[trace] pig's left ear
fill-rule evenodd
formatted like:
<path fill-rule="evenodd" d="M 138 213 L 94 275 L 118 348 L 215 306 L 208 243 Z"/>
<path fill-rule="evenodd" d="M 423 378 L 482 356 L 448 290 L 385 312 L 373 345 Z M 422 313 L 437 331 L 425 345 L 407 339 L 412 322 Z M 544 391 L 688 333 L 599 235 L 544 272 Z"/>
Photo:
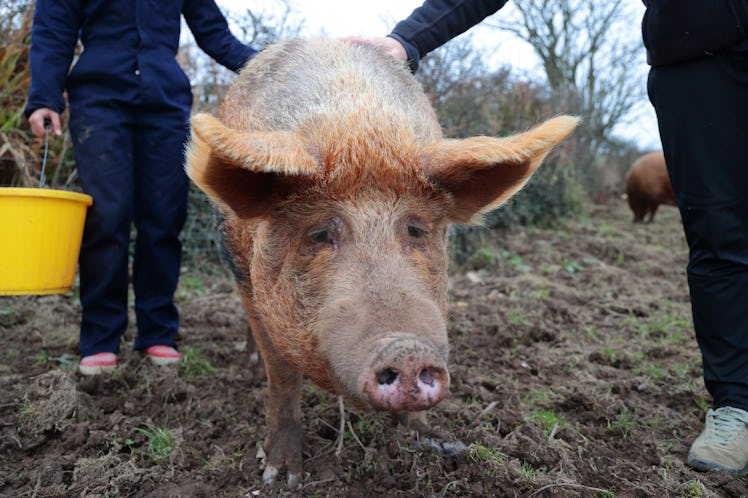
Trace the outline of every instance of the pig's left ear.
<path fill-rule="evenodd" d="M 451 214 L 452 221 L 460 223 L 478 222 L 481 216 L 501 205 L 522 188 L 553 147 L 571 133 L 578 123 L 578 117 L 560 116 L 549 120 L 527 132 L 503 138 L 476 137 L 459 140 L 446 140 L 426 147 L 421 154 L 425 174 L 441 189 L 452 194 L 454 201 L 454 210 Z"/>
<path fill-rule="evenodd" d="M 286 195 L 298 180 L 318 174 L 319 170 L 317 163 L 296 135 L 286 132 L 245 132 L 225 127 L 219 120 L 209 114 L 197 114 L 191 118 L 192 136 L 187 149 L 187 174 L 212 200 L 231 209 L 241 218 L 249 218 L 263 215 L 272 208 L 274 202 Z"/>

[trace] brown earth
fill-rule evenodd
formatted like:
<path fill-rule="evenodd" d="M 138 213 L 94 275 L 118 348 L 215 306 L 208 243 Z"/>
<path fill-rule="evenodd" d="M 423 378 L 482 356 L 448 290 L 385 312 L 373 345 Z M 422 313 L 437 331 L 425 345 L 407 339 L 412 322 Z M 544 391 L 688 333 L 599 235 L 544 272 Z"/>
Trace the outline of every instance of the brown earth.
<path fill-rule="evenodd" d="M 118 372 L 102 378 L 83 378 L 75 371 L 79 304 L 75 296 L 0 297 L 0 495 L 17 497 L 78 496 L 236 497 L 269 496 L 599 496 L 746 496 L 748 478 L 693 471 L 683 464 L 689 445 L 700 429 L 709 400 L 702 383 L 700 356 L 693 336 L 685 277 L 686 249 L 676 209 L 663 207 L 654 223 L 633 225 L 628 209 L 621 200 L 613 205 L 588 207 L 584 216 L 556 230 L 528 229 L 506 233 L 492 243 L 489 235 L 466 269 L 454 272 L 450 283 L 451 395 L 429 414 L 434 436 L 426 439 L 391 426 L 388 415 L 345 410 L 343 447 L 336 456 L 336 439 L 341 421 L 337 398 L 307 384 L 304 395 L 304 476 L 300 491 L 263 488 L 256 450 L 265 433 L 263 368 L 250 365 L 245 346 L 245 321 L 230 280 L 189 271 L 180 283 L 179 302 L 183 318 L 179 344 L 187 360 L 177 368 L 154 367 L 132 350 L 133 325 L 124 339 Z"/>

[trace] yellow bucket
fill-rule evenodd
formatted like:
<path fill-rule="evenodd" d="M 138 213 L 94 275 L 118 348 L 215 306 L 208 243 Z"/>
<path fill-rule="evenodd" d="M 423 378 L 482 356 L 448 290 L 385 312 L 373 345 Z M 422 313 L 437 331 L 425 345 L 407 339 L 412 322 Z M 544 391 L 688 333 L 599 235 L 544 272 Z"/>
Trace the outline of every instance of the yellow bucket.
<path fill-rule="evenodd" d="M 67 292 L 72 287 L 76 271 L 86 213 L 93 200 L 89 195 L 66 191 L 35 188 L 0 188 L 0 295 L 53 294 Z"/>

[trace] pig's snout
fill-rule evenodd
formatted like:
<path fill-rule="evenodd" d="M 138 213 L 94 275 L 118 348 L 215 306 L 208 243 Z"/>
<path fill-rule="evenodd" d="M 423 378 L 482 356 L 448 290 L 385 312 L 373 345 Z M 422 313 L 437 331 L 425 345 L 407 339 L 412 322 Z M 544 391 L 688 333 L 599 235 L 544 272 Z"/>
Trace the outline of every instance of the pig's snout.
<path fill-rule="evenodd" d="M 443 367 L 425 366 L 418 371 L 418 367 L 414 368 L 399 368 L 387 367 L 378 374 L 376 378 L 377 383 L 375 388 L 367 393 L 372 403 L 376 408 L 397 411 L 413 411 L 428 408 L 438 403 L 446 394 L 448 387 L 448 373 Z"/>
<path fill-rule="evenodd" d="M 448 391 L 450 379 L 446 364 L 446 354 L 440 355 L 431 344 L 419 339 L 398 339 L 389 343 L 376 357 L 369 368 L 365 371 L 364 394 L 375 409 L 393 411 L 411 411 L 427 409 L 435 405 L 444 398 Z"/>

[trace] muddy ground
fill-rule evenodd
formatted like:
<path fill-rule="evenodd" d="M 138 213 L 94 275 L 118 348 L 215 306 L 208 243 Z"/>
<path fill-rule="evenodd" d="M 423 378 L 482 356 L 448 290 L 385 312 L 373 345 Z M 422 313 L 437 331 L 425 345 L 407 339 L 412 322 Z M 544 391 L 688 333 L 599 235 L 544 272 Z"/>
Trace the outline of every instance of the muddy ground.
<path fill-rule="evenodd" d="M 686 249 L 676 209 L 664 207 L 653 224 L 632 225 L 628 208 L 620 201 L 604 206 L 588 206 L 584 216 L 557 229 L 522 229 L 485 243 L 465 268 L 455 269 L 450 282 L 451 395 L 429 413 L 434 435 L 428 439 L 391 426 L 388 415 L 345 411 L 343 448 L 335 447 L 341 418 L 336 397 L 307 384 L 304 395 L 304 475 L 300 491 L 263 488 L 256 450 L 265 433 L 263 368 L 250 365 L 245 348 L 245 321 L 231 281 L 217 273 L 189 271 L 180 283 L 179 303 L 183 318 L 179 344 L 187 360 L 177 368 L 156 368 L 131 350 L 133 325 L 124 339 L 118 372 L 105 378 L 83 378 L 75 371 L 79 306 L 74 292 L 63 296 L 0 298 L 0 495 L 13 497 L 82 496 L 230 497 L 259 496 L 583 496 L 735 496 L 748 495 L 748 478 L 693 471 L 683 464 L 689 445 L 699 431 L 709 400 L 703 387 L 699 352 L 693 337 L 685 275 Z"/>

